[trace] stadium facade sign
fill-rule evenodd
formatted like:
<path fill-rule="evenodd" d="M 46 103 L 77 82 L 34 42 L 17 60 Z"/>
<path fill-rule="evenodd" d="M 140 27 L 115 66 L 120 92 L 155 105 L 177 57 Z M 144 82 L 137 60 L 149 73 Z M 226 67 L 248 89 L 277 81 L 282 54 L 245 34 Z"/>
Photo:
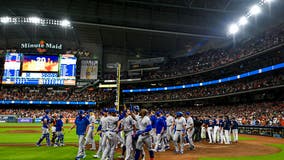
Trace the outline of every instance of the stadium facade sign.
<path fill-rule="evenodd" d="M 60 50 L 63 49 L 63 45 L 62 44 L 54 43 L 48 43 L 42 40 L 38 43 L 21 43 L 21 48 L 24 49 L 33 49 L 31 48 L 39 49 L 37 48 L 44 49 L 56 49 Z"/>

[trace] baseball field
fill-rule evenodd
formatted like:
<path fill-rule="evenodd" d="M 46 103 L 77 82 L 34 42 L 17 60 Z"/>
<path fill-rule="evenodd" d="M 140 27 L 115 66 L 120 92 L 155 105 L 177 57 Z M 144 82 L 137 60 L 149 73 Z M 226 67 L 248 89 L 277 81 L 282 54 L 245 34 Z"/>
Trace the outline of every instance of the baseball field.
<path fill-rule="evenodd" d="M 65 133 L 65 147 L 45 147 L 45 140 L 41 147 L 36 147 L 35 144 L 41 135 L 41 128 L 40 124 L 32 124 L 4 123 L 0 123 L 0 160 L 44 160 L 48 159 L 57 160 L 66 160 L 75 158 L 77 151 L 77 137 L 75 133 L 75 129 L 70 132 L 68 132 L 69 125 L 65 125 L 66 130 Z M 176 155 L 173 151 L 173 146 L 170 151 L 155 153 L 156 160 L 176 159 L 181 160 L 181 159 L 188 160 L 196 159 L 203 160 L 284 160 L 284 140 L 275 138 L 258 136 L 240 135 L 240 140 L 238 144 L 227 145 L 209 144 L 206 142 L 196 143 L 196 149 L 193 151 L 187 151 L 182 155 Z M 93 159 L 92 155 L 95 154 L 95 151 L 87 151 L 87 155 L 86 160 Z M 116 158 L 120 151 L 118 148 Z M 98 141 L 99 136 L 96 136 L 96 141 Z"/>

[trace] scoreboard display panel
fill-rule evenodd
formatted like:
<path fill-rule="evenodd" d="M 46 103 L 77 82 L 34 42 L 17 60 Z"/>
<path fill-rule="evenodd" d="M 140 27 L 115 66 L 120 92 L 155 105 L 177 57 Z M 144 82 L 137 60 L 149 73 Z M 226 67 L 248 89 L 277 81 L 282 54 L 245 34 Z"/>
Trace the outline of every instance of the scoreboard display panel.
<path fill-rule="evenodd" d="M 18 77 L 20 75 L 21 59 L 22 54 L 16 53 L 8 53 L 7 55 L 6 53 L 4 68 L 4 75 L 2 76 L 9 77 Z"/>
<path fill-rule="evenodd" d="M 19 53 L 7 53 L 5 59 L 4 70 L 4 74 L 2 78 L 2 84 L 21 84 L 26 85 L 24 84 L 31 85 L 76 85 L 76 65 L 77 59 L 74 55 L 64 54 L 58 56 L 54 55 L 27 55 Z"/>

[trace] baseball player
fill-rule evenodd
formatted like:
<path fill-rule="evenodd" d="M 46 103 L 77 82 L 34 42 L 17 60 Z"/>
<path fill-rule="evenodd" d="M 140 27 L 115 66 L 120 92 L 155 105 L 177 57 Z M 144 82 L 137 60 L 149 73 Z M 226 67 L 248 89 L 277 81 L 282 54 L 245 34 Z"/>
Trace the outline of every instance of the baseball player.
<path fill-rule="evenodd" d="M 115 108 L 110 108 L 108 111 L 109 115 L 107 116 L 105 120 L 107 124 L 107 132 L 105 133 L 106 139 L 106 147 L 103 152 L 102 158 L 100 159 L 105 160 L 107 157 L 108 159 L 109 160 L 113 160 L 114 155 L 115 147 L 117 144 L 117 133 L 119 128 L 117 127 L 119 126 L 121 122 L 122 116 L 118 117 L 116 112 L 117 112 Z"/>
<path fill-rule="evenodd" d="M 96 121 L 95 117 L 94 112 L 93 112 L 89 110 L 89 116 L 87 117 L 90 123 L 90 126 L 85 138 L 86 140 L 84 146 L 85 146 L 90 143 L 93 146 L 89 149 L 92 150 L 96 150 L 96 147 L 93 134 L 94 133 L 95 125 L 95 121 Z"/>
<path fill-rule="evenodd" d="M 124 133 L 124 141 L 123 151 L 122 155 L 124 155 L 124 151 L 125 153 L 125 160 L 130 160 L 134 158 L 133 154 L 132 156 L 133 151 L 132 140 L 132 136 L 136 130 L 135 125 L 135 121 L 131 115 L 131 113 L 130 109 L 127 109 L 126 113 L 126 117 L 122 120 L 122 126 Z M 121 157 L 124 158 L 123 156 Z"/>
<path fill-rule="evenodd" d="M 55 146 L 55 141 L 57 137 L 56 132 L 56 127 L 57 115 L 55 112 L 52 116 L 52 118 L 50 120 L 52 134 L 51 143 L 52 146 Z"/>
<path fill-rule="evenodd" d="M 76 157 L 75 160 L 79 160 L 86 157 L 84 143 L 84 136 L 86 132 L 88 132 L 90 121 L 85 117 L 83 109 L 78 112 L 78 116 L 76 117 L 74 125 L 69 129 L 72 130 L 75 126 L 76 128 L 76 133 L 78 136 L 78 152 Z"/>
<path fill-rule="evenodd" d="M 170 143 L 169 145 L 171 139 L 173 139 L 173 130 L 172 126 L 174 122 L 174 117 L 169 114 L 171 113 L 167 112 L 166 115 L 167 132 L 166 135 L 167 133 L 167 143 L 165 149 L 169 149 L 170 145 Z"/>
<path fill-rule="evenodd" d="M 193 150 L 195 147 L 193 141 L 193 137 L 192 139 L 193 135 L 194 131 L 195 131 L 193 118 L 190 116 L 190 112 L 186 112 L 186 128 L 188 139 L 189 140 L 190 150 Z"/>
<path fill-rule="evenodd" d="M 220 137 L 219 132 L 219 119 L 216 117 L 213 121 L 213 143 L 219 142 L 219 135 Z"/>
<path fill-rule="evenodd" d="M 152 130 L 151 129 L 150 134 L 152 138 L 152 142 L 153 144 L 157 141 L 156 128 L 156 124 L 157 118 L 154 111 L 151 111 L 150 120 L 151 120 Z"/>
<path fill-rule="evenodd" d="M 176 118 L 174 123 L 173 124 L 172 128 L 175 128 L 174 136 L 173 139 L 175 147 L 175 153 L 178 153 L 183 154 L 184 148 L 184 138 L 186 130 L 186 121 L 184 117 L 183 118 L 183 113 L 181 112 L 177 112 L 176 114 Z M 180 144 L 180 150 L 178 146 L 178 145 L 178 141 Z"/>
<path fill-rule="evenodd" d="M 164 119 L 161 111 L 157 111 L 156 114 L 157 118 L 156 123 L 156 134 L 157 138 L 156 139 L 154 151 L 156 152 L 159 151 L 164 151 L 165 149 L 164 133 L 165 133 L 167 129 L 166 124 L 166 123 L 165 119 Z M 160 150 L 158 150 L 159 148 L 159 146 L 161 146 Z"/>
<path fill-rule="evenodd" d="M 230 134 L 231 122 L 228 116 L 225 117 L 224 126 L 225 140 L 225 144 L 230 144 L 230 136 L 229 138 Z"/>
<path fill-rule="evenodd" d="M 207 129 L 207 133 L 209 138 L 209 143 L 211 144 L 213 140 L 213 126 L 214 128 L 213 120 L 209 117 L 207 124 L 208 123 L 207 127 L 208 125 Z"/>
<path fill-rule="evenodd" d="M 135 121 L 135 127 L 137 132 L 140 128 L 138 127 L 140 127 L 138 123 L 138 120 L 141 119 L 140 111 L 140 107 L 138 105 L 134 105 L 136 106 L 133 106 L 133 112 L 132 116 Z M 132 146 L 134 151 L 136 151 L 136 146 L 138 139 L 138 134 L 137 136 L 136 131 L 133 136 L 132 142 L 133 146 Z M 143 146 L 142 148 L 142 153 L 141 151 L 142 156 L 142 160 L 145 160 L 145 152 Z"/>
<path fill-rule="evenodd" d="M 233 138 L 233 142 L 237 143 L 238 141 L 238 123 L 234 117 L 232 120 L 232 128 Z"/>
<path fill-rule="evenodd" d="M 201 133 L 200 138 L 201 136 L 201 140 L 206 140 L 206 132 L 209 122 L 209 121 L 205 116 L 201 118 L 202 120 Z"/>
<path fill-rule="evenodd" d="M 63 117 L 61 114 L 56 121 L 56 130 L 55 128 L 56 132 L 56 138 L 55 147 L 60 146 L 64 146 L 64 135 L 62 131 L 63 131 L 63 123 L 62 119 Z"/>
<path fill-rule="evenodd" d="M 43 141 L 44 138 L 46 138 L 47 147 L 48 146 L 50 146 L 50 138 L 49 133 L 50 123 L 50 119 L 48 115 L 50 111 L 48 110 L 45 111 L 45 116 L 43 116 L 41 120 L 42 126 L 42 135 L 38 142 L 37 141 L 36 146 L 40 146 L 42 141 Z"/>
<path fill-rule="evenodd" d="M 106 138 L 105 134 L 107 130 L 107 125 L 106 120 L 108 109 L 106 108 L 104 108 L 102 114 L 100 121 L 100 125 L 99 126 L 101 133 L 101 135 L 99 143 L 99 147 L 97 153 L 92 157 L 96 158 L 100 158 L 102 156 L 100 156 L 103 151 L 104 151 L 106 144 Z"/>
<path fill-rule="evenodd" d="M 224 131 L 224 121 L 223 116 L 220 116 L 219 119 L 219 128 L 220 140 L 220 144 L 223 144 L 225 142 Z"/>
<path fill-rule="evenodd" d="M 150 158 L 150 160 L 154 160 L 154 151 L 152 151 L 151 139 L 150 132 L 152 129 L 151 121 L 149 117 L 147 116 L 148 112 L 146 109 L 142 109 L 140 112 L 140 117 L 138 117 L 137 121 L 139 130 L 136 132 L 136 136 L 138 136 L 138 138 L 136 146 L 135 156 L 135 160 L 139 160 L 143 146 L 143 144 L 146 144 L 147 148 L 149 152 Z"/>

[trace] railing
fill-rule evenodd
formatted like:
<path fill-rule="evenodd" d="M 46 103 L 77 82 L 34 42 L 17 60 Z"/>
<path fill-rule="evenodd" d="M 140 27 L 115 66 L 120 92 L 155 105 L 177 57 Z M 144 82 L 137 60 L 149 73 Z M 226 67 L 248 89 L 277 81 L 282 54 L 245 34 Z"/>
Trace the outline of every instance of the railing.
<path fill-rule="evenodd" d="M 243 126 L 239 126 L 239 133 L 244 134 L 256 135 L 265 136 L 275 137 L 280 138 L 284 138 L 284 127 L 265 126 L 255 126 L 241 125 Z"/>

